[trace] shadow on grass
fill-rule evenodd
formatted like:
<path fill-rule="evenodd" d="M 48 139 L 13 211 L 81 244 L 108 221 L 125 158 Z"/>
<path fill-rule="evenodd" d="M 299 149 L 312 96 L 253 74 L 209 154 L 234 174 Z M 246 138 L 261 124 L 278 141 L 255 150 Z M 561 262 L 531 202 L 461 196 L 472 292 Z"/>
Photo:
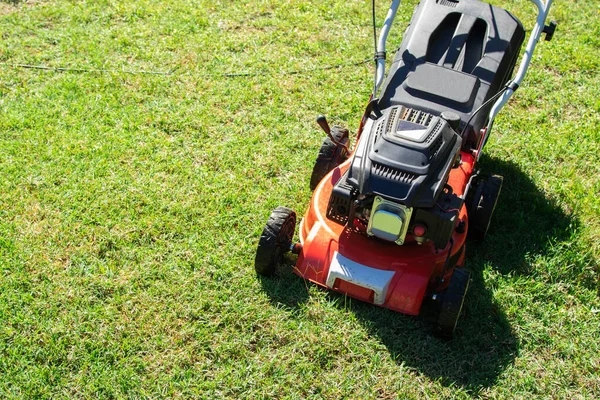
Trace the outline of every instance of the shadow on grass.
<path fill-rule="evenodd" d="M 540 280 L 575 284 L 594 291 L 598 289 L 598 267 L 591 250 L 580 236 L 582 227 L 578 219 L 564 213 L 558 205 L 546 197 L 535 185 L 527 173 L 512 163 L 484 157 L 481 162 L 482 170 L 504 176 L 504 183 L 499 202 L 492 220 L 488 237 L 484 243 L 471 245 L 467 254 L 469 263 L 475 268 L 482 268 L 482 264 L 487 264 L 503 275 L 511 274 L 532 277 Z"/>
<path fill-rule="evenodd" d="M 431 305 L 424 307 L 419 317 L 406 316 L 358 301 L 339 301 L 351 310 L 372 334 L 380 339 L 398 364 L 402 364 L 446 385 L 457 385 L 475 393 L 493 385 L 504 370 L 513 362 L 519 351 L 519 343 L 501 307 L 495 303 L 491 290 L 485 286 L 483 272 L 487 265 L 502 274 L 532 275 L 531 264 L 532 257 L 545 254 L 550 244 L 568 240 L 577 226 L 577 222 L 565 214 L 539 191 L 528 175 L 512 163 L 493 159 L 483 159 L 481 164 L 483 171 L 505 176 L 504 187 L 486 240 L 483 244 L 468 243 L 467 248 L 466 268 L 471 271 L 472 280 L 455 337 L 452 341 L 444 341 L 430 335 L 436 319 L 435 307 Z M 273 301 L 294 309 L 306 300 L 307 292 L 304 281 L 293 275 L 290 268 L 274 279 L 262 279 L 263 287 Z M 329 296 L 339 299 L 344 296 L 330 292 Z"/>
<path fill-rule="evenodd" d="M 293 257 L 293 261 L 288 258 L 285 259 L 285 265 L 280 266 L 275 277 L 265 277 L 257 274 L 257 277 L 261 283 L 263 289 L 269 296 L 272 303 L 280 307 L 282 306 L 290 310 L 295 310 L 302 304 L 308 300 L 308 292 L 307 287 L 310 283 L 306 282 L 293 273 L 292 270 L 296 257 Z"/>

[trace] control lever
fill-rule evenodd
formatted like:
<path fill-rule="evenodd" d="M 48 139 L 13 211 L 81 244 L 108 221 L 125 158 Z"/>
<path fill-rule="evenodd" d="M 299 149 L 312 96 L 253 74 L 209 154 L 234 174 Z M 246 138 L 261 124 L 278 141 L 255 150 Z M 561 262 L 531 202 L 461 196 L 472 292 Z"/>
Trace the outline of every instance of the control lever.
<path fill-rule="evenodd" d="M 325 116 L 321 115 L 319 115 L 316 120 L 316 121 L 324 132 L 326 133 L 329 138 L 336 146 L 340 146 L 346 150 L 346 154 L 350 152 L 348 146 L 340 142 L 334 138 L 331 132 L 331 129 Z"/>
<path fill-rule="evenodd" d="M 325 116 L 323 115 L 319 115 L 316 120 L 316 121 L 324 132 L 329 136 L 331 136 L 331 130 L 327 120 Z"/>

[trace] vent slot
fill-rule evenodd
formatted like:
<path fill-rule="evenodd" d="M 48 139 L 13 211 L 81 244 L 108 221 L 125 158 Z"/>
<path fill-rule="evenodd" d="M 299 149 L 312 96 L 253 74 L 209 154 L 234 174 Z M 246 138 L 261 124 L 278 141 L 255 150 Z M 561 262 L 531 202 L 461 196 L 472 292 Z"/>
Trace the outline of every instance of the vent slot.
<path fill-rule="evenodd" d="M 428 144 L 436 137 L 442 128 L 443 124 L 439 119 L 436 125 L 432 130 L 428 137 L 427 137 L 425 142 Z"/>
<path fill-rule="evenodd" d="M 375 144 L 380 136 L 383 134 L 384 124 L 384 120 L 383 120 L 378 123 L 375 134 L 373 142 L 373 144 Z"/>
<path fill-rule="evenodd" d="M 436 3 L 441 5 L 444 6 L 455 8 L 459 2 L 459 0 L 436 0 Z"/>
<path fill-rule="evenodd" d="M 386 132 L 391 132 L 393 128 L 393 126 L 397 112 L 398 109 L 397 108 L 393 108 L 390 113 L 388 121 L 387 126 Z"/>
<path fill-rule="evenodd" d="M 430 149 L 430 153 L 431 151 L 429 158 L 431 160 L 436 156 L 442 146 L 443 142 L 443 138 L 441 137 L 439 137 Z"/>
<path fill-rule="evenodd" d="M 407 109 L 403 115 L 402 115 L 401 119 L 427 127 L 428 127 L 433 119 L 433 115 L 422 111 L 411 109 Z"/>
<path fill-rule="evenodd" d="M 378 163 L 373 163 L 374 167 L 373 173 L 381 177 L 391 179 L 401 183 L 409 184 L 416 179 L 416 175 L 406 172 Z"/>

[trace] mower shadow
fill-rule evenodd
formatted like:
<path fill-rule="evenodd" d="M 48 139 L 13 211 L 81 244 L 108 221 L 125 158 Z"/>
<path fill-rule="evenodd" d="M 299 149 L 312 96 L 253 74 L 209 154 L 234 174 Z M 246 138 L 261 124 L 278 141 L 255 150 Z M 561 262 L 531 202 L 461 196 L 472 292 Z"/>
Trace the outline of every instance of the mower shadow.
<path fill-rule="evenodd" d="M 532 273 L 530 263 L 531 257 L 546 252 L 550 241 L 566 239 L 577 225 L 577 221 L 568 216 L 539 190 L 525 172 L 510 162 L 488 158 L 481 161 L 482 170 L 502 175 L 506 178 L 486 241 L 481 244 L 468 242 L 465 267 L 471 272 L 472 281 L 454 339 L 449 341 L 440 340 L 431 334 L 436 318 L 435 308 L 431 303 L 424 307 L 419 317 L 406 316 L 358 301 L 338 302 L 354 313 L 371 334 L 381 340 L 395 361 L 446 385 L 457 385 L 475 394 L 494 384 L 502 372 L 512 363 L 519 352 L 519 342 L 501 306 L 495 302 L 492 291 L 485 286 L 484 270 L 491 268 L 500 274 L 528 275 Z M 288 270 L 274 280 L 262 279 L 264 289 L 274 302 L 294 309 L 307 300 L 308 294 L 304 282 Z M 334 299 L 340 298 L 339 293 L 327 292 Z"/>
<path fill-rule="evenodd" d="M 308 300 L 309 295 L 307 286 L 309 283 L 300 278 L 292 272 L 296 260 L 296 256 L 285 258 L 283 265 L 279 266 L 275 277 L 268 277 L 257 275 L 263 289 L 268 295 L 271 302 L 278 307 L 282 307 L 291 311 L 297 309 Z"/>

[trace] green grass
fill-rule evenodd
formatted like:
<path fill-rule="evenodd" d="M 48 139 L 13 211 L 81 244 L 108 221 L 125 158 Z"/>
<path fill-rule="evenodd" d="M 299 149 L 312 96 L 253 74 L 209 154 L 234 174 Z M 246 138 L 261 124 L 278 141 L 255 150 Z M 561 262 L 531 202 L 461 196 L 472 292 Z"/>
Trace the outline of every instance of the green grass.
<path fill-rule="evenodd" d="M 456 398 L 478 396 L 489 398 L 600 398 L 600 305 L 598 280 L 600 253 L 600 10 L 596 0 L 556 0 L 551 16 L 560 23 L 553 42 L 540 42 L 528 78 L 498 120 L 482 166 L 507 178 L 487 244 L 467 248 L 467 266 L 474 278 L 455 340 L 449 343 L 431 337 L 429 319 L 403 316 L 309 286 L 286 269 L 275 279 L 258 279 L 253 272 L 254 246 L 271 209 L 281 204 L 303 212 L 309 201 L 308 177 L 322 137 L 313 119 L 319 112 L 355 131 L 370 91 L 372 67 L 365 65 L 290 75 L 280 73 L 365 60 L 371 53 L 369 1 L 306 1 L 96 0 L 0 2 L 0 398 L 142 397 L 319 398 Z M 20 68 L 16 64 L 123 71 L 157 71 L 171 74 L 58 72 Z M 534 7 L 525 0 L 498 1 L 531 27 Z M 390 42 L 397 46 L 417 1 L 405 0 Z M 246 77 L 227 78 L 222 73 L 253 73 Z M 387 3 L 379 1 L 380 18 Z"/>

